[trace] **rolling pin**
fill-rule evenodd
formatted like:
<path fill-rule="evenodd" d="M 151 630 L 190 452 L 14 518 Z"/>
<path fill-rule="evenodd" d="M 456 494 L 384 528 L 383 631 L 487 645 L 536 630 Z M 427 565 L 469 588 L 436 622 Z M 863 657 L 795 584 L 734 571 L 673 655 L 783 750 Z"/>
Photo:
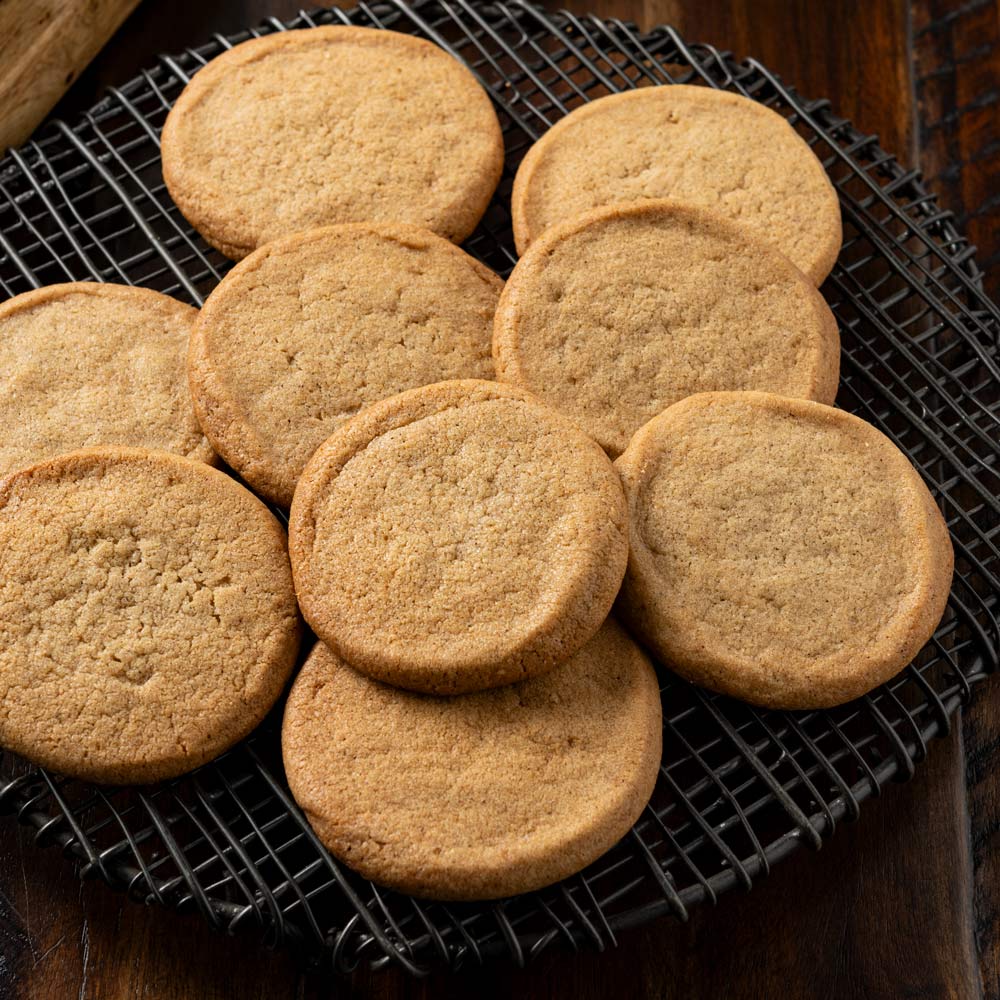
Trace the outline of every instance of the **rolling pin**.
<path fill-rule="evenodd" d="M 67 89 L 137 4 L 139 0 L 0 0 L 0 153 L 28 138 Z"/>

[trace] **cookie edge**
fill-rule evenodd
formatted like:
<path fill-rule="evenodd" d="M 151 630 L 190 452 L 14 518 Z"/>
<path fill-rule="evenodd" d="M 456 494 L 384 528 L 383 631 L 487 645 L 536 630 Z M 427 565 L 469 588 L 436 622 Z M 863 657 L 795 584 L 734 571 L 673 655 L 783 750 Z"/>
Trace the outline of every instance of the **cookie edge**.
<path fill-rule="evenodd" d="M 893 442 L 872 425 L 851 414 L 820 403 L 757 392 L 717 392 L 688 396 L 643 426 L 616 464 L 628 499 L 630 542 L 629 564 L 615 611 L 668 667 L 690 682 L 761 707 L 791 710 L 833 708 L 862 696 L 892 678 L 907 666 L 929 640 L 945 611 L 953 577 L 954 552 L 943 516 L 921 477 Z M 878 656 L 871 654 L 858 661 L 858 665 L 836 679 L 837 683 L 821 690 L 809 690 L 806 684 L 776 687 L 760 669 L 734 677 L 731 664 L 709 664 L 705 653 L 697 654 L 670 639 L 670 631 L 657 624 L 655 591 L 658 586 L 657 575 L 648 563 L 646 548 L 634 528 L 637 483 L 642 474 L 645 448 L 676 408 L 709 405 L 714 397 L 757 397 L 757 402 L 779 412 L 793 411 L 828 422 L 846 422 L 893 455 L 911 496 L 924 518 L 919 530 L 926 541 L 927 576 L 912 610 L 903 609 L 907 620 L 895 632 L 903 635 L 897 643 L 888 642 Z"/>

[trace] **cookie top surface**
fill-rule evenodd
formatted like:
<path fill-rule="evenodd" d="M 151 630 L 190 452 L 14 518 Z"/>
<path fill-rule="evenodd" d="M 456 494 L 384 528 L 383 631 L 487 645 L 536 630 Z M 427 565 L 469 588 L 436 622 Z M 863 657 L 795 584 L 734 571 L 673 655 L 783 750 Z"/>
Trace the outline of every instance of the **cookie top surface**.
<path fill-rule="evenodd" d="M 507 283 L 496 315 L 493 348 L 498 378 L 528 389 L 575 421 L 614 457 L 622 452 L 637 429 L 668 406 L 689 394 L 705 391 L 755 389 L 832 403 L 837 391 L 840 344 L 835 319 L 819 292 L 783 255 L 708 212 L 659 201 L 601 208 L 548 229 L 520 259 Z"/>
<path fill-rule="evenodd" d="M 314 453 L 301 478 L 290 510 L 289 543 L 297 594 L 305 617 L 317 634 L 351 665 L 379 679 L 415 690 L 451 694 L 497 686 L 549 670 L 567 658 L 594 634 L 611 608 L 627 562 L 625 502 L 615 471 L 601 448 L 565 419 L 518 388 L 467 379 L 422 387 L 370 406 L 340 428 Z"/>
<path fill-rule="evenodd" d="M 48 286 L 15 297 L 0 304 L 0 369 L 5 373 L 0 393 L 0 475 L 67 451 L 94 445 L 140 446 L 165 450 L 210 463 L 216 459 L 198 424 L 190 399 L 184 364 L 189 332 L 198 310 L 152 290 L 117 285 L 83 282 Z"/>
<path fill-rule="evenodd" d="M 342 423 L 365 405 L 409 388 L 454 378 L 493 378 L 490 344 L 493 315 L 502 283 L 496 275 L 449 242 L 425 230 L 401 224 L 347 224 L 313 230 L 267 244 L 235 267 L 208 297 L 192 333 L 188 363 L 191 388 L 200 422 L 221 455 L 259 494 L 288 507 L 295 485 L 311 453 Z"/>
<path fill-rule="evenodd" d="M 652 793 L 661 757 L 661 709 L 657 679 L 647 659 L 611 619 L 570 660 L 549 674 L 496 690 L 442 699 L 393 688 L 351 670 L 320 642 L 309 656 L 289 695 L 282 732 L 283 757 L 291 791 L 320 839 L 337 857 L 372 880 L 418 896 L 449 900 L 494 898 L 537 889 L 579 871 L 615 844 L 635 822 Z"/>
<path fill-rule="evenodd" d="M 329 26 L 278 33 L 242 43 L 211 61 L 185 88 L 167 118 L 162 134 L 163 179 L 182 212 L 208 242 L 236 260 L 274 238 L 320 225 L 354 221 L 403 221 L 423 226 L 458 242 L 473 231 L 500 179 L 504 140 L 489 97 L 464 65 L 430 42 L 394 32 L 352 27 Z"/>
<path fill-rule="evenodd" d="M 711 393 L 685 398 L 641 429 L 616 464 L 629 498 L 631 560 L 618 607 L 669 666 L 697 683 L 758 704 L 783 708 L 827 707 L 848 701 L 883 683 L 908 664 L 932 634 L 945 609 L 953 568 L 952 548 L 945 524 L 928 490 L 905 456 L 880 432 L 855 416 L 820 404 L 759 393 Z"/>
<path fill-rule="evenodd" d="M 179 774 L 207 761 L 245 736 L 271 707 L 293 667 L 300 629 L 282 527 L 264 505 L 230 477 L 201 463 L 153 450 L 100 448 L 66 454 L 0 479 L 0 745 L 44 766 L 88 780 L 116 783 L 150 782 Z"/>
<path fill-rule="evenodd" d="M 512 198 L 514 236 L 520 254 L 549 226 L 604 204 L 663 198 L 711 210 L 728 217 L 786 254 L 817 286 L 834 265 L 843 239 L 838 197 L 817 157 L 782 116 L 753 100 L 707 87 L 674 85 L 646 88 L 604 97 L 574 110 L 545 133 L 530 149 L 517 172 Z"/>

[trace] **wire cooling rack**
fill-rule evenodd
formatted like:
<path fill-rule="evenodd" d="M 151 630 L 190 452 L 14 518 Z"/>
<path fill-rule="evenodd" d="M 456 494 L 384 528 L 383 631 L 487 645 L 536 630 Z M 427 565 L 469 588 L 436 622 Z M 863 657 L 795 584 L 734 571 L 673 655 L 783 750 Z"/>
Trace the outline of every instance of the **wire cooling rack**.
<path fill-rule="evenodd" d="M 378 888 L 343 868 L 322 848 L 288 796 L 278 752 L 279 709 L 248 741 L 190 776 L 145 789 L 102 789 L 56 777 L 5 754 L 0 761 L 0 805 L 79 861 L 81 875 L 100 877 L 140 900 L 199 912 L 216 929 L 254 931 L 270 946 L 289 946 L 338 971 L 393 961 L 416 973 L 502 955 L 522 964 L 552 945 L 605 948 L 622 929 L 668 912 L 678 917 L 736 884 L 746 887 L 801 843 L 815 848 L 887 781 L 911 777 L 931 737 L 943 735 L 973 684 L 997 667 L 1000 518 L 998 308 L 984 296 L 971 249 L 918 179 L 821 101 L 805 101 L 754 61 L 740 63 L 708 46 L 686 44 L 670 27 L 642 33 L 622 22 L 545 13 L 524 3 L 399 2 L 321 11 L 223 38 L 160 63 L 111 93 L 73 127 L 56 122 L 0 163 L 0 289 L 6 297 L 45 283 L 81 279 L 144 284 L 197 304 L 231 265 L 199 239 L 174 207 L 161 180 L 158 138 L 167 110 L 191 75 L 210 58 L 251 35 L 332 22 L 386 27 L 431 38 L 468 64 L 493 96 L 504 126 L 508 163 L 499 192 L 467 249 L 504 275 L 515 261 L 507 208 L 513 171 L 528 145 L 571 108 L 603 94 L 639 86 L 691 82 L 746 94 L 784 114 L 820 156 L 840 194 L 846 237 L 840 260 L 823 289 L 841 326 L 843 349 L 839 404 L 881 428 L 903 449 L 931 487 L 951 528 L 957 560 L 953 590 L 942 625 L 917 660 L 891 683 L 838 710 L 801 713 L 764 712 L 705 692 L 663 673 L 664 756 L 652 801 L 628 837 L 583 873 L 545 890 L 496 903 L 451 905 L 422 902 Z"/>

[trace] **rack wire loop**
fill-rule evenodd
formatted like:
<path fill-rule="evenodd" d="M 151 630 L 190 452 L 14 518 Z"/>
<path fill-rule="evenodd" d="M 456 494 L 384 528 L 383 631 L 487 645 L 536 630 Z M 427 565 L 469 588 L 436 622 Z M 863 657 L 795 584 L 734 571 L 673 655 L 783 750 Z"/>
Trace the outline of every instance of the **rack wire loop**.
<path fill-rule="evenodd" d="M 456 0 L 390 0 L 302 13 L 286 24 L 276 19 L 161 60 L 107 95 L 77 124 L 52 123 L 0 162 L 0 299 L 66 279 L 115 281 L 150 287 L 198 305 L 232 265 L 191 229 L 164 189 L 158 139 L 166 114 L 187 81 L 210 59 L 248 37 L 322 24 L 352 24 L 408 32 L 433 41 L 464 61 L 491 94 L 503 126 L 508 158 L 499 190 L 466 250 L 503 275 L 516 262 L 508 204 L 514 171 L 533 140 L 572 108 L 599 95 L 641 86 L 689 83 L 742 93 L 784 115 L 824 163 L 841 198 L 846 239 L 837 265 L 823 288 L 841 328 L 843 353 L 839 405 L 878 426 L 908 455 L 942 505 L 956 549 L 956 576 L 948 611 L 932 641 L 905 671 L 871 695 L 832 711 L 770 713 L 700 691 L 663 671 L 664 755 L 652 800 L 629 836 L 580 875 L 541 892 L 492 903 L 430 904 L 378 888 L 344 868 L 327 853 L 287 792 L 277 748 L 281 706 L 248 740 L 192 775 L 148 789 L 98 789 L 40 771 L 9 754 L 0 754 L 0 808 L 76 859 L 80 875 L 95 876 L 141 900 L 200 912 L 215 928 L 257 934 L 266 945 L 293 948 L 310 961 L 346 974 L 360 963 L 399 965 L 415 975 L 502 955 L 520 966 L 555 945 L 598 949 L 612 946 L 622 930 L 667 913 L 679 918 L 737 885 L 746 889 L 803 842 L 815 848 L 889 781 L 910 777 L 933 737 L 948 733 L 952 715 L 997 664 L 1000 575 L 1000 309 L 985 295 L 973 252 L 919 178 L 820 100 L 806 101 L 759 63 L 686 41 L 669 26 L 645 32 L 623 21 L 543 11 L 522 0 L 485 4 Z"/>

